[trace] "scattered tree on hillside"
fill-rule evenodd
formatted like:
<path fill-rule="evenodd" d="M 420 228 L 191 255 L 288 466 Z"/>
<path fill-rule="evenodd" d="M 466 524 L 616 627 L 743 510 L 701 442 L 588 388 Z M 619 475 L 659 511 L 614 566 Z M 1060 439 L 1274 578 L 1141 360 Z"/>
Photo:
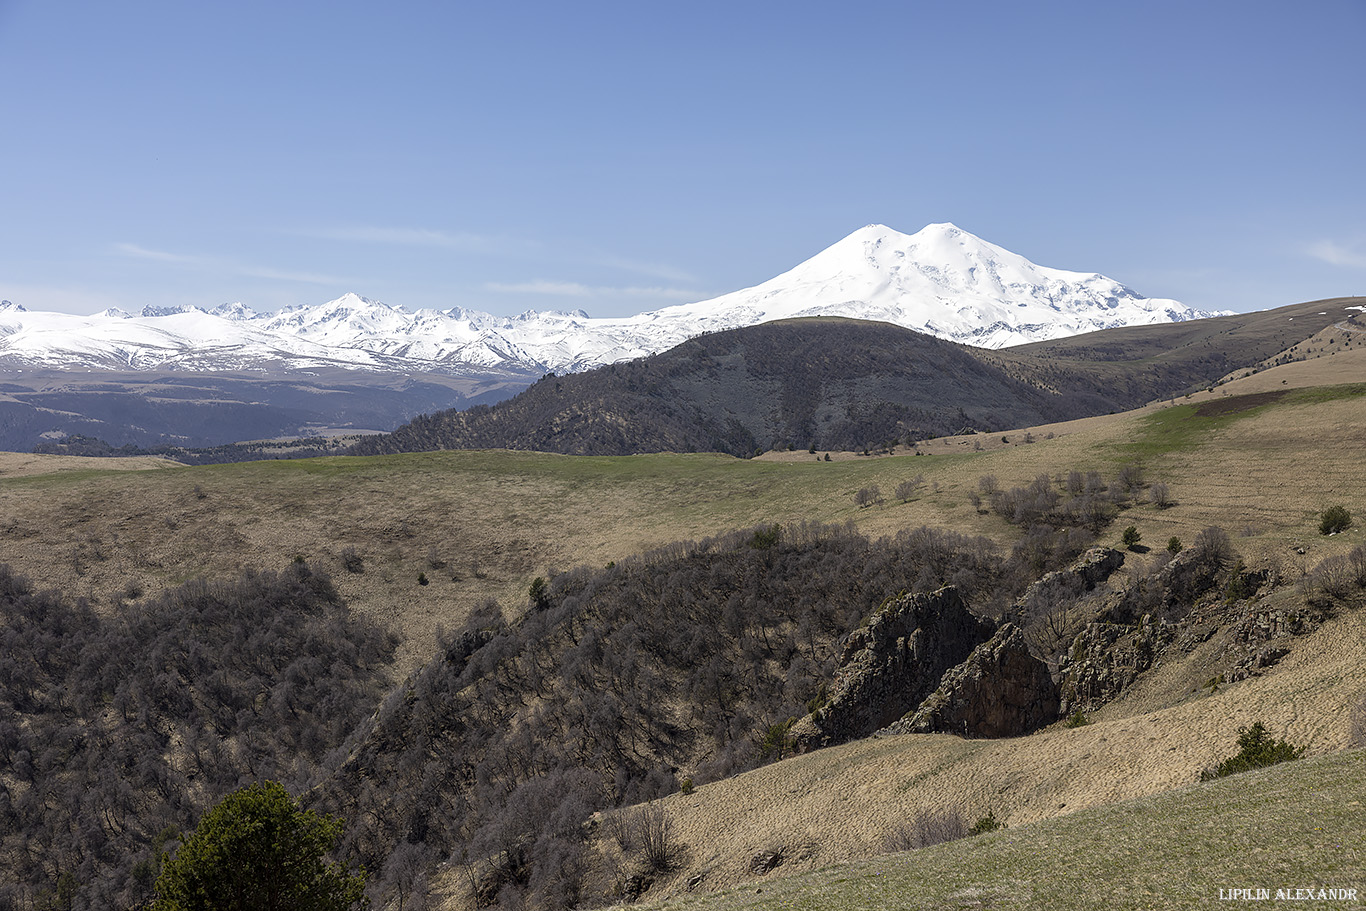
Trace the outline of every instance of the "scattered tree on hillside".
<path fill-rule="evenodd" d="M 1169 611 L 1184 613 L 1204 593 L 1216 587 L 1235 561 L 1236 556 L 1227 532 L 1220 527 L 1211 526 L 1198 533 L 1191 547 L 1170 563 L 1164 571 L 1166 590 L 1166 601 Z"/>
<path fill-rule="evenodd" d="M 854 498 L 857 505 L 861 508 L 865 508 L 873 505 L 881 501 L 881 493 L 878 485 L 870 485 L 861 488 L 857 491 Z"/>
<path fill-rule="evenodd" d="M 1336 601 L 1346 601 L 1366 588 L 1366 545 L 1359 545 L 1346 555 L 1338 554 L 1327 557 L 1299 582 L 1299 586 L 1309 603 L 1317 607 L 1328 608 Z"/>
<path fill-rule="evenodd" d="M 894 496 L 898 499 L 904 502 L 908 501 L 914 497 L 918 491 L 925 483 L 923 475 L 917 475 L 914 479 L 903 481 L 898 484 L 894 492 Z"/>
<path fill-rule="evenodd" d="M 1149 496 L 1153 505 L 1160 509 L 1166 509 L 1173 505 L 1168 485 L 1164 482 L 1155 482 L 1149 489 Z"/>

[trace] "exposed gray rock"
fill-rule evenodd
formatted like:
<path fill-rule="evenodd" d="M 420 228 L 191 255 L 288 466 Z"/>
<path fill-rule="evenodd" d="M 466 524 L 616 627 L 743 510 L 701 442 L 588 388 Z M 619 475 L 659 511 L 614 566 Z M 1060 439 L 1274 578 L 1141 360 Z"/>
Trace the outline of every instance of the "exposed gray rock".
<path fill-rule="evenodd" d="M 867 736 L 887 726 L 920 704 L 938 685 L 945 672 L 965 660 L 975 647 L 993 635 L 994 623 L 971 615 L 956 588 L 946 587 L 930 594 L 903 595 L 883 605 L 864 626 L 850 634 L 845 643 L 839 671 L 826 704 L 793 725 L 789 733 L 800 752 Z"/>
<path fill-rule="evenodd" d="M 1027 588 L 1024 595 L 1016 602 L 1017 611 L 1021 611 L 1044 593 L 1059 589 L 1065 589 L 1078 594 L 1091 591 L 1104 582 L 1124 564 L 1125 556 L 1123 552 L 1112 548 L 1098 546 L 1087 549 L 1068 569 L 1047 573 Z"/>
<path fill-rule="evenodd" d="M 1254 604 L 1242 614 L 1231 630 L 1230 654 L 1242 654 L 1241 658 L 1224 674 L 1228 683 L 1259 675 L 1266 669 L 1274 666 L 1290 651 L 1286 644 L 1290 638 L 1307 634 L 1320 626 L 1326 616 L 1325 612 L 1311 606 L 1287 609 Z"/>
<path fill-rule="evenodd" d="M 1091 623 L 1076 637 L 1068 654 L 1063 656 L 1059 666 L 1059 688 L 1062 714 L 1093 711 L 1116 697 L 1144 671 L 1151 667 L 1158 652 L 1174 638 L 1176 630 L 1166 622 L 1154 622 L 1150 616 L 1145 616 L 1142 623 L 1136 626 L 1107 623 Z"/>
<path fill-rule="evenodd" d="M 946 673 L 937 689 L 916 710 L 886 729 L 884 733 L 916 733 L 945 732 L 977 737 L 1008 737 L 1026 734 L 1057 719 L 1059 711 L 1059 694 L 1046 664 L 1031 654 L 1022 631 L 1008 622 L 988 641 L 976 647 L 966 661 Z"/>

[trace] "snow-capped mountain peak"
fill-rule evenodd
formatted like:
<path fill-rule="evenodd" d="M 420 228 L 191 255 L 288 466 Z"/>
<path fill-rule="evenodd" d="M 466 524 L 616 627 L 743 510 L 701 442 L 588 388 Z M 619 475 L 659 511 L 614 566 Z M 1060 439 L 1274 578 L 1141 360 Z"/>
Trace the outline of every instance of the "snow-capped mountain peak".
<path fill-rule="evenodd" d="M 699 334 L 784 318 L 827 315 L 886 321 L 951 340 L 986 347 L 998 347 L 1118 326 L 1178 321 L 1210 315 L 1169 300 L 1146 299 L 1103 275 L 1044 268 L 949 223 L 938 223 L 909 236 L 881 224 L 868 224 L 771 280 L 714 299 L 655 310 L 627 318 L 591 319 L 585 312 L 529 311 L 509 319 L 462 307 L 414 312 L 352 293 L 317 306 L 300 305 L 263 315 L 240 303 L 223 304 L 207 311 L 197 307 L 145 307 L 137 317 L 115 308 L 90 317 L 29 313 L 16 304 L 0 302 L 0 363 L 145 369 L 240 370 L 257 363 L 309 368 L 322 364 L 388 372 L 509 370 L 530 373 L 575 371 L 661 351 Z"/>
<path fill-rule="evenodd" d="M 833 315 L 883 320 L 960 342 L 992 348 L 1117 326 L 1210 316 L 1172 301 L 1145 300 L 1119 283 L 1100 275 L 1045 268 L 949 223 L 933 224 L 910 236 L 876 223 L 860 229 L 786 272 L 760 285 L 705 302 L 654 312 L 654 321 L 685 314 L 719 328 L 798 316 Z"/>
<path fill-rule="evenodd" d="M 207 312 L 231 320 L 250 320 L 255 319 L 261 314 L 239 302 L 220 304 Z"/>

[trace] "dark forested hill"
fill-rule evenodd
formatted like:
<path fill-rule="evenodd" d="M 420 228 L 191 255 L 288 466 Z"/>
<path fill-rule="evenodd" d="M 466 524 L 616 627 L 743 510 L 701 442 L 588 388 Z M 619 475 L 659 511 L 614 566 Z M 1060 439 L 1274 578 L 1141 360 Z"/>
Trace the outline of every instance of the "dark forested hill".
<path fill-rule="evenodd" d="M 606 455 L 659 451 L 717 451 L 740 455 L 784 447 L 850 450 L 971 430 L 996 431 L 1128 409 L 1214 382 L 1233 369 L 1258 363 L 1334 322 L 1353 316 L 1345 299 L 1209 320 L 1112 330 L 997 352 L 967 347 L 888 324 L 829 318 L 780 321 L 698 337 L 661 354 L 570 376 L 548 376 L 514 398 L 492 406 L 424 415 L 390 434 L 366 438 L 353 449 L 357 455 L 445 449 L 501 448 Z"/>
<path fill-rule="evenodd" d="M 858 449 L 888 441 L 954 433 L 968 427 L 990 430 L 1069 418 L 1117 405 L 1062 395 L 1015 378 L 971 349 L 888 324 L 838 319 L 811 319 L 778 322 L 699 337 L 661 354 L 576 375 L 545 378 L 516 397 L 496 406 L 422 416 L 391 434 L 364 440 L 354 450 L 361 454 L 448 448 L 513 448 L 580 454 L 622 454 L 653 451 L 717 451 L 746 456 L 758 449 L 814 446 L 823 449 Z"/>

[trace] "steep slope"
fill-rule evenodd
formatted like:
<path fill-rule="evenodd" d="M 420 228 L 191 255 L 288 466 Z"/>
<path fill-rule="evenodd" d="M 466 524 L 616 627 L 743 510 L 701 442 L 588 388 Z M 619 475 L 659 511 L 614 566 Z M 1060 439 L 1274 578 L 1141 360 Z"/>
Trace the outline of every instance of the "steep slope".
<path fill-rule="evenodd" d="M 508 608 L 524 604 L 532 575 L 551 576 L 550 591 L 588 602 L 568 584 L 589 577 L 549 569 L 587 563 L 605 587 L 635 578 L 641 564 L 625 556 L 644 545 L 759 522 L 781 521 L 784 533 L 803 534 L 801 520 L 818 518 L 892 531 L 925 523 L 1012 541 L 1013 528 L 968 506 L 985 473 L 1011 484 L 1076 468 L 1110 471 L 1141 454 L 1151 479 L 1171 484 L 1175 505 L 1134 504 L 1117 525 L 1135 524 L 1155 552 L 1127 555 L 1125 574 L 1156 558 L 1171 535 L 1189 542 L 1212 523 L 1234 530 L 1236 548 L 1252 570 L 1278 568 L 1293 579 L 1327 557 L 1347 555 L 1363 542 L 1361 525 L 1328 539 L 1313 530 L 1322 504 L 1340 502 L 1360 514 L 1366 400 L 1359 389 L 1328 389 L 1238 403 L 1235 382 L 1175 408 L 1104 419 L 1102 430 L 957 458 L 893 458 L 783 464 L 694 456 L 582 459 L 509 453 L 464 453 L 244 465 L 120 475 L 3 479 L 4 522 L 0 557 L 115 614 L 118 600 L 141 600 L 128 586 L 205 572 L 215 577 L 268 555 L 286 563 L 295 552 L 336 570 L 340 592 L 356 591 L 354 606 L 410 630 L 438 619 L 458 627 L 463 619 L 440 601 L 459 589 L 474 604 L 495 593 Z M 1012 828 L 966 849 L 1012 841 L 1037 819 L 1186 784 L 1200 768 L 1232 751 L 1235 728 L 1259 719 L 1317 755 L 1346 745 L 1351 711 L 1364 699 L 1362 610 L 1342 604 L 1340 614 L 1311 635 L 1292 638 L 1291 651 L 1261 676 L 1210 687 L 1230 638 L 1190 636 L 1190 660 L 1164 660 L 1155 677 L 1094 714 L 1092 725 L 1002 741 L 977 741 L 937 735 L 871 741 L 782 762 L 746 778 L 708 784 L 665 801 L 677 841 L 691 847 L 671 884 L 658 879 L 647 895 L 684 888 L 701 872 L 703 890 L 737 881 L 753 890 L 787 872 L 874 850 L 897 822 L 956 801 L 970 821 L 990 809 Z M 1337 833 L 1360 832 L 1360 808 L 1313 798 L 1334 826 L 1281 801 L 1242 803 L 1238 829 L 1226 835 L 1193 818 L 1165 836 L 1182 849 L 1223 840 L 1257 861 L 1285 876 L 1330 873 L 1322 858 L 1358 858 Z M 1003 885 L 1082 870 L 1096 906 L 1106 906 L 1107 886 L 1142 862 L 1164 889 L 1183 878 L 1149 861 L 1149 845 L 1109 822 L 1017 845 Z M 402 804 L 421 805 L 429 818 L 447 825 L 461 805 L 417 784 L 429 768 L 442 776 L 470 753 L 443 748 L 433 735 L 468 736 L 419 726 L 400 739 L 415 786 L 401 790 L 361 779 L 353 783 L 404 837 L 419 835 Z M 633 598 L 603 626 L 614 636 L 649 627 L 665 638 L 682 632 L 681 612 L 703 602 L 662 576 L 648 597 Z M 533 635 L 487 680 L 511 700 L 546 683 L 548 637 Z M 653 652 L 606 646 L 580 670 L 618 674 L 616 687 L 584 676 L 586 698 L 626 697 L 631 670 Z M 858 509 L 851 494 L 863 484 L 893 484 L 921 470 L 929 480 L 919 499 Z M 800 623 L 792 636 L 761 624 L 732 643 L 758 657 L 811 648 Z M 686 547 L 669 554 L 722 612 L 702 630 L 724 636 L 728 600 L 707 565 L 685 566 Z M 758 602 L 766 609 L 787 610 L 804 594 L 830 605 L 804 565 L 779 573 L 798 593 L 776 592 Z M 545 738 L 508 738 L 503 758 L 535 772 Z M 781 555 L 757 536 L 737 539 L 737 552 L 760 563 Z M 1253 839 L 1290 819 L 1304 822 L 1293 838 L 1271 847 Z M 456 688 L 412 687 L 430 706 L 469 698 Z M 516 809 L 532 813 L 559 782 L 538 780 Z M 587 654 L 595 645 L 583 626 L 568 625 L 561 636 Z M 1272 620 L 1298 612 L 1289 587 L 1264 616 Z M 455 902 L 468 895 L 464 868 L 445 867 Z M 750 862 L 777 854 L 784 863 L 774 873 L 753 873 Z M 1308 361 L 1247 378 L 1283 387 L 1275 374 L 1315 364 Z M 377 721 L 409 711 L 405 692 L 388 704 Z M 741 624 L 762 618 L 739 601 L 729 612 Z M 445 710 L 434 717 L 468 728 L 472 715 Z M 53 763 L 81 740 L 52 738 Z M 736 734 L 756 748 L 769 734 L 763 727 Z M 346 569 L 344 546 L 364 558 L 364 572 Z M 370 817 L 348 814 L 348 831 L 363 832 Z M 1058 907 L 1052 885 L 1033 906 Z M 907 583 L 890 578 L 867 591 L 895 590 Z M 563 713 L 544 720 L 587 731 Z M 776 704 L 770 718 L 788 718 L 792 707 Z M 526 734 L 518 725 L 504 724 L 498 735 Z M 977 865 L 958 889 L 976 888 Z M 1341 829 L 1342 814 L 1354 814 L 1354 829 Z M 495 831 L 504 814 L 481 816 Z M 870 562 L 855 554 L 858 580 Z M 951 903 L 937 892 L 923 906 Z M 646 725 L 643 736 L 673 733 Z M 1131 906 L 1156 904 L 1140 893 Z M 641 706 L 671 708 L 667 699 Z"/>

